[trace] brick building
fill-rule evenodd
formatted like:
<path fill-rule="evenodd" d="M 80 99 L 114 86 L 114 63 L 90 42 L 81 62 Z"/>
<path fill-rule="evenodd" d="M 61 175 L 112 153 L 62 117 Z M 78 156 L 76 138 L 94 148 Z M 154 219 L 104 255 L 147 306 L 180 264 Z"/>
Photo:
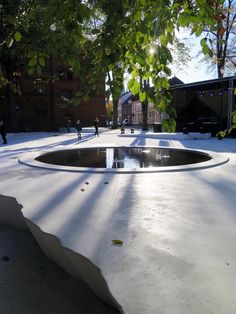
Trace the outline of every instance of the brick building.
<path fill-rule="evenodd" d="M 0 117 L 5 119 L 8 131 L 52 131 L 68 125 L 70 119 L 72 127 L 77 119 L 80 119 L 82 126 L 91 126 L 95 117 L 98 117 L 101 125 L 105 125 L 106 116 L 104 89 L 105 89 L 103 77 L 98 77 L 99 86 L 99 90 L 90 91 L 87 102 L 78 97 L 78 92 L 81 91 L 82 85 L 87 84 L 86 80 L 86 76 L 77 76 L 71 72 L 68 66 L 61 61 L 57 61 L 51 58 L 47 62 L 46 66 L 41 76 L 30 76 L 25 73 L 18 77 L 15 83 L 21 92 L 21 96 L 15 94 L 13 110 L 11 108 L 11 113 L 14 117 L 16 122 L 14 128 L 11 124 L 11 120 L 9 114 L 9 109 L 6 104 L 6 93 L 2 89 L 0 93 Z"/>

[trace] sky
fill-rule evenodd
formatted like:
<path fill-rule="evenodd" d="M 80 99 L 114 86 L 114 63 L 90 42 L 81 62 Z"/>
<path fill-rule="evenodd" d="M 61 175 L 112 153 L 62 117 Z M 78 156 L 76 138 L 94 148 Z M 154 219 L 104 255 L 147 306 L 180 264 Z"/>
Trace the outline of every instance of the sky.
<path fill-rule="evenodd" d="M 171 77 L 175 76 L 177 77 L 186 84 L 189 83 L 204 81 L 214 79 L 218 78 L 217 77 L 216 73 L 210 72 L 207 70 L 207 66 L 201 61 L 201 56 L 196 57 L 201 49 L 200 43 L 201 37 L 197 37 L 193 35 L 190 35 L 190 31 L 182 29 L 178 34 L 177 32 L 177 37 L 184 42 L 184 39 L 187 38 L 189 45 L 190 43 L 191 50 L 190 54 L 192 59 L 191 60 L 182 70 L 176 69 L 174 65 L 170 66 L 172 73 Z M 130 75 L 126 75 L 125 88 L 127 91 L 127 81 Z"/>
<path fill-rule="evenodd" d="M 174 69 L 174 67 L 175 66 L 171 67 L 173 75 L 177 76 L 177 77 L 185 83 L 189 83 L 196 82 L 213 79 L 217 78 L 216 73 L 209 72 L 207 69 L 206 65 L 201 61 L 201 56 L 197 57 L 198 52 L 202 49 L 201 48 L 200 43 L 201 37 L 196 37 L 192 35 L 190 37 L 190 35 L 189 31 L 185 30 L 183 30 L 177 34 L 178 38 L 184 41 L 184 38 L 188 38 L 188 41 L 191 45 L 191 50 L 190 54 L 192 58 L 192 59 L 188 64 L 182 71 Z"/>

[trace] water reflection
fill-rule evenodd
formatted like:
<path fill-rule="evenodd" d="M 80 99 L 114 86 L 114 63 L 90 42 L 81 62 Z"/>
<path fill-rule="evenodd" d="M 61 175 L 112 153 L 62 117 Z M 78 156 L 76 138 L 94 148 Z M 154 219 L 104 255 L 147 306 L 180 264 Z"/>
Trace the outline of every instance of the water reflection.
<path fill-rule="evenodd" d="M 78 167 L 110 168 L 127 168 L 132 169 L 157 167 L 174 166 L 192 164 L 210 160 L 211 156 L 200 152 L 163 148 L 132 147 L 110 147 L 108 148 L 84 148 L 51 152 L 43 155 L 36 158 L 36 160 L 45 163 Z"/>

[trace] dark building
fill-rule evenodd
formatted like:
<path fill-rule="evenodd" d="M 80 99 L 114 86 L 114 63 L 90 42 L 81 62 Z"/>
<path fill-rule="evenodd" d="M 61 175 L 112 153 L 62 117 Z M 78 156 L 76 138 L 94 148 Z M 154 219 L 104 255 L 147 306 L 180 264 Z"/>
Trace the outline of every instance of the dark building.
<path fill-rule="evenodd" d="M 176 108 L 177 114 L 177 131 L 182 131 L 185 126 L 190 131 L 195 131 L 199 132 L 200 128 L 207 132 L 211 132 L 214 136 L 218 131 L 226 129 L 231 123 L 231 115 L 232 111 L 236 110 L 236 99 L 234 95 L 234 89 L 236 85 L 236 78 L 232 77 L 226 77 L 228 78 L 217 79 L 193 83 L 187 84 L 178 84 L 174 86 L 171 86 L 172 102 L 173 106 Z"/>
<path fill-rule="evenodd" d="M 88 126 L 93 125 L 94 118 L 98 117 L 101 125 L 105 125 L 105 120 L 106 114 L 104 90 L 105 90 L 104 79 L 98 76 L 98 80 L 100 89 L 91 91 L 87 100 L 82 97 L 82 93 L 78 94 L 85 85 L 87 84 L 85 75 L 76 76 L 72 73 L 67 65 L 61 61 L 49 59 L 41 76 L 30 76 L 23 72 L 17 79 L 16 83 L 22 94 L 14 96 L 14 106 L 10 113 L 7 104 L 5 91 L 2 89 L 0 92 L 0 117 L 5 119 L 8 131 L 49 131 L 58 130 L 59 128 L 68 126 L 68 119 L 72 127 L 76 120 L 80 118 L 82 126 Z M 15 122 L 13 127 L 10 115 L 14 116 Z"/>

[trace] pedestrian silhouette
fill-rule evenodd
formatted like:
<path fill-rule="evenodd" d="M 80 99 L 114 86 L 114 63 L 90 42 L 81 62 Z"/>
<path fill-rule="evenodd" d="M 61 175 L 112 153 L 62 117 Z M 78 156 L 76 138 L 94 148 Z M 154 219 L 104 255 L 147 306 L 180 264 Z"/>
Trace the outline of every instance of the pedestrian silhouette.
<path fill-rule="evenodd" d="M 0 120 L 0 133 L 3 140 L 3 144 L 7 144 L 6 133 L 5 125 L 3 120 Z"/>
<path fill-rule="evenodd" d="M 99 137 L 98 129 L 99 125 L 99 119 L 96 117 L 94 121 L 95 133 L 94 135 L 96 136 L 97 135 Z"/>

